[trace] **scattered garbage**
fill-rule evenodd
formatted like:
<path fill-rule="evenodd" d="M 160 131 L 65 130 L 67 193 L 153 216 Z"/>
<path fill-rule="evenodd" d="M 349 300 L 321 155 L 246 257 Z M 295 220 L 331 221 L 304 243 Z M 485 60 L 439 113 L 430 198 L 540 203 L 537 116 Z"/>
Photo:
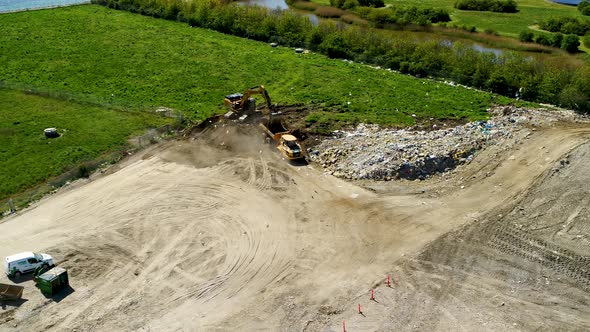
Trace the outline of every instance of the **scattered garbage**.
<path fill-rule="evenodd" d="M 562 110 L 533 110 L 508 106 L 501 106 L 488 110 L 492 115 L 489 120 L 471 122 L 452 128 L 441 128 L 433 126 L 431 131 L 403 129 L 397 130 L 380 128 L 376 125 L 359 124 L 353 132 L 335 131 L 332 139 L 325 140 L 319 145 L 309 149 L 308 154 L 311 160 L 322 167 L 328 173 L 338 177 L 354 180 L 367 179 L 378 180 L 411 179 L 424 179 L 434 174 L 447 172 L 462 164 L 469 163 L 478 151 L 492 144 L 516 143 L 530 136 L 531 127 L 545 125 L 563 119 L 573 119 L 577 117 L 573 112 Z"/>

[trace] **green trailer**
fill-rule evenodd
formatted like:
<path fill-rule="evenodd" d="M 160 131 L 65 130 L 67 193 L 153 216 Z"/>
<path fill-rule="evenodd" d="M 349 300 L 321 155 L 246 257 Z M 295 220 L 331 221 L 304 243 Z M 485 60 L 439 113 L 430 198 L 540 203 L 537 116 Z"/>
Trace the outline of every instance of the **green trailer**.
<path fill-rule="evenodd" d="M 69 286 L 69 282 L 68 275 L 66 270 L 60 267 L 55 267 L 35 278 L 37 286 L 41 291 L 44 295 L 51 296 L 55 295 L 61 290 Z"/>

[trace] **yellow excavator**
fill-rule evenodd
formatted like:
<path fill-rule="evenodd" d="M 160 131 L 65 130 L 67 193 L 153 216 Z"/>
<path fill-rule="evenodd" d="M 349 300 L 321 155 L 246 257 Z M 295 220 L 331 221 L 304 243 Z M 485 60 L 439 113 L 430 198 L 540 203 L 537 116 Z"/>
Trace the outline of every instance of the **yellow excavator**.
<path fill-rule="evenodd" d="M 236 93 L 225 96 L 224 104 L 228 110 L 225 117 L 230 119 L 238 117 L 243 121 L 247 117 L 257 113 L 256 100 L 251 96 L 258 94 L 262 95 L 264 97 L 268 111 L 272 113 L 274 110 L 270 97 L 263 84 L 258 86 L 252 87 L 244 91 L 244 93 Z"/>
<path fill-rule="evenodd" d="M 292 131 L 286 129 L 283 125 L 280 119 L 280 113 L 275 113 L 275 108 L 268 93 L 263 85 L 259 85 L 245 90 L 244 93 L 236 93 L 225 96 L 224 103 L 228 111 L 224 117 L 228 119 L 238 119 L 242 122 L 249 118 L 248 122 L 252 122 L 252 117 L 262 131 L 262 132 L 275 142 L 276 147 L 283 156 L 289 160 L 299 160 L 304 159 L 303 149 L 300 142 L 292 133 Z M 264 97 L 268 111 L 268 119 L 266 122 L 262 117 L 262 112 L 256 109 L 256 100 L 251 96 L 259 94 Z"/>

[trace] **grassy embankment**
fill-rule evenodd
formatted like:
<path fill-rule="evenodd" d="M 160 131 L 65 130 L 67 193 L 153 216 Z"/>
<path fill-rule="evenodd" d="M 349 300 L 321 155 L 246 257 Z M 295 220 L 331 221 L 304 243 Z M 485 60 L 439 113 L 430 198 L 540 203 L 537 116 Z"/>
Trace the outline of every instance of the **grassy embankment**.
<path fill-rule="evenodd" d="M 74 102 L 53 99 L 0 88 L 0 200 L 17 193 L 22 192 L 61 174 L 82 162 L 92 160 L 103 154 L 121 149 L 129 136 L 141 134 L 148 127 L 158 127 L 171 121 L 153 113 L 124 111 L 80 104 Z M 56 127 L 62 135 L 58 138 L 48 139 L 43 136 L 43 128 Z"/>
<path fill-rule="evenodd" d="M 567 16 L 582 17 L 582 16 L 575 6 L 562 5 L 543 0 L 517 0 L 519 13 L 500 13 L 473 11 L 466 11 L 455 9 L 454 7 L 455 0 L 385 0 L 385 4 L 402 5 L 411 5 L 419 7 L 444 8 L 448 10 L 451 15 L 452 22 L 459 25 L 465 25 L 477 27 L 479 31 L 492 30 L 497 32 L 502 35 L 513 37 L 517 38 L 519 33 L 528 27 L 536 24 L 540 21 L 555 17 Z"/>
<path fill-rule="evenodd" d="M 75 94 L 79 99 L 100 98 L 137 108 L 164 106 L 175 108 L 194 119 L 203 119 L 221 109 L 223 96 L 259 84 L 264 84 L 275 101 L 281 104 L 320 104 L 333 113 L 325 116 L 343 121 L 366 121 L 389 125 L 413 124 L 412 113 L 420 117 L 479 119 L 484 116 L 485 109 L 493 103 L 510 103 L 510 99 L 472 90 L 448 86 L 443 84 L 331 59 L 315 54 L 296 54 L 289 48 L 271 48 L 266 44 L 200 29 L 193 29 L 185 24 L 150 18 L 91 5 L 5 15 L 0 15 L 0 25 L 6 27 L 0 38 L 0 62 L 6 64 L 0 68 L 0 81 L 20 82 Z"/>
<path fill-rule="evenodd" d="M 201 29 L 194 29 L 184 24 L 89 5 L 0 15 L 0 81 L 29 85 L 73 96 L 80 104 L 58 101 L 6 91 L 2 92 L 1 144 L 3 148 L 1 198 L 37 184 L 67 167 L 124 143 L 127 137 L 160 120 L 136 112 L 128 113 L 83 106 L 85 102 L 103 101 L 137 111 L 162 106 L 175 108 L 194 120 L 203 119 L 221 110 L 223 96 L 259 84 L 265 84 L 274 101 L 280 104 L 316 104 L 321 111 L 309 115 L 308 121 L 323 124 L 325 130 L 343 124 L 363 121 L 389 125 L 408 125 L 425 118 L 450 119 L 481 119 L 486 117 L 485 109 L 494 104 L 511 103 L 510 99 L 489 94 L 335 60 L 313 54 L 295 54 L 291 49 L 283 48 L 274 49 L 265 44 Z M 41 137 L 42 129 L 50 126 L 67 129 L 65 136 L 49 143 Z"/>

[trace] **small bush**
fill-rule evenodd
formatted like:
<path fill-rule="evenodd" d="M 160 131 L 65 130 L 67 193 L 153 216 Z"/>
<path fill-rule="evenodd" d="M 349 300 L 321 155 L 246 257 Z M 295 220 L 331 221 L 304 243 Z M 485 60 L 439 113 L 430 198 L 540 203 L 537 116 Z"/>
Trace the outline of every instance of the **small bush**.
<path fill-rule="evenodd" d="M 457 0 L 454 5 L 454 7 L 460 10 L 484 11 L 499 12 L 510 13 L 514 13 L 518 12 L 517 5 L 514 0 Z"/>
<path fill-rule="evenodd" d="M 379 8 L 384 7 L 385 5 L 383 0 L 358 0 L 360 6 L 370 7 Z"/>
<path fill-rule="evenodd" d="M 527 29 L 522 31 L 521 31 L 519 35 L 519 40 L 522 42 L 532 42 L 534 37 L 534 33 L 531 31 Z"/>
<path fill-rule="evenodd" d="M 345 13 L 346 12 L 341 9 L 333 7 L 324 6 L 322 7 L 318 7 L 314 12 L 317 16 L 327 18 L 338 18 L 345 14 Z"/>
<path fill-rule="evenodd" d="M 344 4 L 343 5 L 343 9 L 352 9 L 358 7 L 360 5 L 358 0 L 345 0 Z"/>
<path fill-rule="evenodd" d="M 558 47 L 558 48 L 562 46 L 563 38 L 563 34 L 559 33 L 558 33 L 551 35 L 551 44 L 550 46 L 554 47 Z"/>
<path fill-rule="evenodd" d="M 565 50 L 570 53 L 574 53 L 578 51 L 578 47 L 580 46 L 580 42 L 578 36 L 573 34 L 569 34 L 564 37 L 561 46 L 561 48 Z"/>
<path fill-rule="evenodd" d="M 90 175 L 90 171 L 88 167 L 84 164 L 80 164 L 78 168 L 78 177 L 81 178 L 88 178 Z"/>
<path fill-rule="evenodd" d="M 334 33 L 326 37 L 320 45 L 320 50 L 331 58 L 341 58 L 346 59 L 350 58 L 350 46 L 347 39 L 340 34 Z"/>
<path fill-rule="evenodd" d="M 543 33 L 538 33 L 540 34 L 535 34 L 534 38 L 534 42 L 545 46 L 552 46 L 552 41 L 551 34 Z"/>
<path fill-rule="evenodd" d="M 468 32 L 473 33 L 475 33 L 477 30 L 475 26 L 472 26 L 464 25 L 460 27 L 462 28 L 461 29 Z"/>
<path fill-rule="evenodd" d="M 562 90 L 560 94 L 559 99 L 560 106 L 571 109 L 586 110 L 588 109 L 588 97 L 581 91 L 576 87 L 571 85 L 566 87 Z"/>
<path fill-rule="evenodd" d="M 360 6 L 367 7 L 380 8 L 385 6 L 383 0 L 330 0 L 330 5 L 337 8 L 346 9 L 351 9 Z"/>

